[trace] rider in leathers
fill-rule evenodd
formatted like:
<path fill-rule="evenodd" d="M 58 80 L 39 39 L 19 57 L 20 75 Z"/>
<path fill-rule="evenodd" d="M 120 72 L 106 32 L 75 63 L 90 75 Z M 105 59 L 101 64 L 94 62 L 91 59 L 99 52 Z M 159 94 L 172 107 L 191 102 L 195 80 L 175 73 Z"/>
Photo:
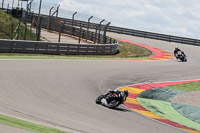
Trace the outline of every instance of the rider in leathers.
<path fill-rule="evenodd" d="M 109 106 L 108 105 L 111 101 L 116 100 L 120 103 L 118 104 L 122 104 L 126 101 L 126 97 L 128 97 L 128 93 L 129 94 L 127 90 L 123 91 L 113 90 L 115 91 L 109 90 L 109 92 L 107 93 L 112 94 L 107 96 L 110 98 L 102 99 L 101 103 L 102 102 L 105 106 Z"/>
<path fill-rule="evenodd" d="M 177 59 L 178 57 L 178 51 L 182 51 L 176 46 L 174 51 L 174 55 Z"/>
<path fill-rule="evenodd" d="M 178 57 L 178 53 L 179 51 L 182 52 L 183 55 L 186 56 L 184 52 L 182 51 L 176 46 L 174 51 L 174 55 L 177 59 Z"/>

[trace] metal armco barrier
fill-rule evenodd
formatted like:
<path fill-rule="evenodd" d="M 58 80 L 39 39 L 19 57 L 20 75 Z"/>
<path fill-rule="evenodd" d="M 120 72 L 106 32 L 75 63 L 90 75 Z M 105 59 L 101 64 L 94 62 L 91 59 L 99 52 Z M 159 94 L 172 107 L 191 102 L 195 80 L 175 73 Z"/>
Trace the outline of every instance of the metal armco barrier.
<path fill-rule="evenodd" d="M 184 44 L 193 45 L 200 46 L 200 40 L 196 39 L 194 39 L 182 37 L 175 36 L 162 34 L 150 32 L 143 31 L 131 29 L 124 28 L 112 26 L 109 26 L 108 31 L 111 32 L 122 34 L 135 36 L 147 38 L 159 40 L 171 42 L 180 43 Z"/>
<path fill-rule="evenodd" d="M 191 45 L 200 46 L 200 40 L 196 39 L 189 38 L 176 36 L 169 35 L 157 33 L 150 32 L 137 30 L 125 28 L 113 26 L 109 26 L 107 29 L 108 32 L 110 32 L 122 34 L 134 36 L 148 38 L 152 39 L 165 41 L 179 43 Z M 82 21 L 78 20 L 74 20 L 74 25 L 76 25 L 78 27 L 82 25 L 83 25 L 83 28 L 87 28 L 87 22 Z M 70 25 L 71 23 L 71 19 L 62 18 L 58 18 L 65 22 L 65 24 Z M 95 30 L 98 24 L 94 23 L 90 23 L 89 28 Z M 42 15 L 43 18 L 47 17 L 46 15 Z M 104 28 L 100 29 L 103 30 L 103 29 Z"/>
<path fill-rule="evenodd" d="M 134 36 L 148 38 L 152 39 L 165 41 L 179 43 L 185 44 L 192 45 L 200 46 L 200 40 L 196 39 L 189 38 L 176 36 L 169 35 L 157 33 L 150 32 L 137 30 L 125 28 L 113 26 L 109 26 L 107 30 L 109 32 L 117 33 L 122 34 Z M 87 22 L 82 21 L 78 20 L 74 20 L 74 25 L 76 25 L 78 27 L 82 25 L 83 25 L 83 28 L 87 28 Z M 58 18 L 65 22 L 65 24 L 70 25 L 71 23 L 71 19 L 62 18 Z M 92 23 L 90 23 L 89 28 L 95 30 L 98 24 Z M 46 15 L 42 15 L 43 19 L 44 18 L 48 17 Z M 103 29 L 104 28 L 100 29 L 103 30 Z"/>
<path fill-rule="evenodd" d="M 7 53 L 28 53 L 47 54 L 55 54 L 78 55 L 80 54 L 85 55 L 111 55 L 117 53 L 118 47 L 118 43 L 114 44 L 77 44 L 59 43 L 55 43 L 36 41 L 28 41 L 10 40 L 0 39 L 0 52 Z"/>

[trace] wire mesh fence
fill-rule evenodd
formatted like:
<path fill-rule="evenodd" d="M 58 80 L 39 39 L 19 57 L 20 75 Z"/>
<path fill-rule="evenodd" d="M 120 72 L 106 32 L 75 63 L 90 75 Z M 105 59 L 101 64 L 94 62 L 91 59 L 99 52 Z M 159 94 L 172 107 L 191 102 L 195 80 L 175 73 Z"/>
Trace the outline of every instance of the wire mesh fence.
<path fill-rule="evenodd" d="M 22 8 L 26 10 L 27 8 L 27 2 L 30 3 L 31 1 L 31 12 L 38 13 L 39 9 L 40 0 L 30 0 L 26 1 L 14 0 L 0 0 L 0 6 L 3 8 L 7 9 L 12 9 L 17 7 Z M 58 6 L 59 6 L 59 3 L 56 3 L 42 0 L 41 10 L 41 14 L 48 15 L 51 8 L 53 9 L 51 11 L 52 13 L 56 11 Z M 76 11 L 72 11 L 64 9 L 65 8 L 60 7 L 59 10 L 58 17 L 67 18 L 71 19 L 73 15 Z M 77 12 L 75 16 L 74 15 L 74 20 L 88 21 L 88 19 L 93 15 L 89 15 Z M 104 19 L 93 16 L 91 20 L 89 21 L 92 23 L 99 23 Z M 102 23 L 102 25 L 107 25 L 105 24 L 110 23 L 106 20 L 105 19 Z"/>
<path fill-rule="evenodd" d="M 47 25 L 47 29 L 50 30 L 52 25 L 51 23 L 52 19 L 56 19 L 60 21 L 66 25 L 70 26 L 68 33 L 69 31 L 70 35 L 74 35 L 74 28 L 77 29 L 86 30 L 87 34 L 86 35 L 86 41 L 88 40 L 89 34 L 88 34 L 91 30 L 96 32 L 96 38 L 99 40 L 95 40 L 95 43 L 101 43 L 106 42 L 105 37 L 106 39 L 106 32 L 108 27 L 110 23 L 104 19 L 102 19 L 92 16 L 76 12 L 77 11 L 72 11 L 64 9 L 60 7 L 59 3 L 48 2 L 48 1 L 43 0 L 40 9 L 40 0 L 27 0 L 29 1 L 22 0 L 24 1 L 18 0 L 0 0 L 2 6 L 1 8 L 8 11 L 9 9 L 12 10 L 12 14 L 13 14 L 13 10 L 17 9 L 17 11 L 18 17 L 21 17 L 22 21 L 26 24 L 26 17 L 32 15 L 31 19 L 35 18 L 33 26 L 34 25 L 36 25 L 36 34 L 38 39 L 36 40 L 40 40 L 40 27 L 41 29 L 40 23 L 43 21 L 39 21 L 40 17 L 36 16 L 41 16 L 46 19 L 47 19 L 48 23 L 46 23 Z M 103 42 L 100 41 L 101 35 L 102 33 L 104 40 Z M 26 13 L 27 11 L 28 15 Z"/>

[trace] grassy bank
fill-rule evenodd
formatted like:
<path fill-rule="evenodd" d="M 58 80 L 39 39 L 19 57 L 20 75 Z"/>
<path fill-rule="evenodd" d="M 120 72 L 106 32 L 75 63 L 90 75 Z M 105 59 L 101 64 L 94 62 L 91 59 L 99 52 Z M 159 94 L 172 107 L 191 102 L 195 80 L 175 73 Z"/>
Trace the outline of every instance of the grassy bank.
<path fill-rule="evenodd" d="M 199 91 L 200 89 L 200 82 L 190 82 L 192 83 L 187 83 L 181 84 L 170 86 L 165 87 L 163 88 L 173 89 L 187 91 Z"/>
<path fill-rule="evenodd" d="M 13 26 L 13 30 L 14 32 L 19 22 L 19 20 L 14 18 L 11 16 L 7 14 L 0 10 L 0 39 L 11 39 L 12 33 L 12 24 Z M 19 40 L 24 40 L 25 30 L 25 25 L 22 23 L 21 23 L 19 35 Z M 27 28 L 26 39 L 27 40 L 35 40 L 37 39 L 35 34 L 33 33 L 28 29 Z M 16 35 L 16 32 L 13 33 L 13 39 Z"/>
<path fill-rule="evenodd" d="M 143 57 L 147 57 L 153 54 L 152 51 L 149 50 L 143 47 L 137 46 L 139 45 L 132 44 L 125 42 L 119 41 L 119 47 L 118 45 L 119 51 L 119 53 L 115 55 L 115 57 L 128 58 Z"/>
<path fill-rule="evenodd" d="M 10 126 L 23 129 L 34 132 L 41 133 L 70 133 L 65 131 L 64 131 L 49 127 L 37 124 L 30 122 L 29 122 L 22 120 L 10 117 L 3 115 L 0 114 L 0 124 L 4 124 Z"/>

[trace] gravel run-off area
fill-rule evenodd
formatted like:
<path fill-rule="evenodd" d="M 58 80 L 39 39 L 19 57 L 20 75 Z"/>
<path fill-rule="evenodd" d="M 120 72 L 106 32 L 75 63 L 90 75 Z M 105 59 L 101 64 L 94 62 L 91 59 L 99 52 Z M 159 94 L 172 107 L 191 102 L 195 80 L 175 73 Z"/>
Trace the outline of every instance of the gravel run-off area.
<path fill-rule="evenodd" d="M 200 91 L 191 91 L 193 92 L 189 92 L 178 95 L 173 98 L 172 101 L 174 103 L 184 104 L 193 106 L 200 107 Z"/>

